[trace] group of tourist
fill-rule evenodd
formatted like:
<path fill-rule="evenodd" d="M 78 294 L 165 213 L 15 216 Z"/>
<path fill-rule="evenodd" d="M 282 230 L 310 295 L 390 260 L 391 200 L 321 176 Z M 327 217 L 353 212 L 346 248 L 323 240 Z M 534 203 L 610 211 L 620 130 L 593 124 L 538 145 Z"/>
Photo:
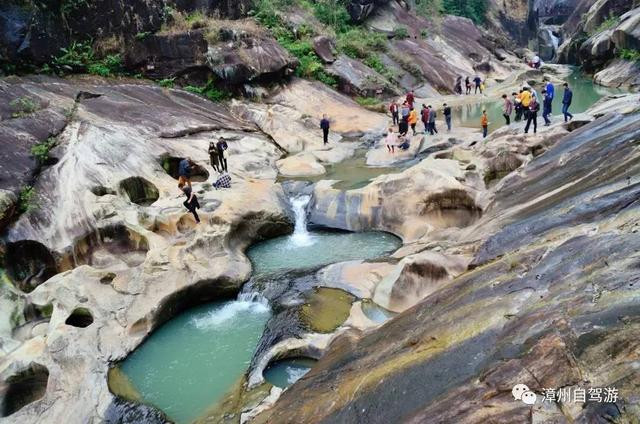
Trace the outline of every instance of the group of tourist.
<path fill-rule="evenodd" d="M 485 81 L 477 74 L 473 79 L 473 86 L 469 76 L 466 77 L 464 82 L 465 86 L 465 94 L 467 95 L 471 94 L 473 87 L 475 87 L 474 94 L 477 94 L 479 90 L 482 95 L 485 89 Z M 462 76 L 459 76 L 456 80 L 454 87 L 454 92 L 459 95 L 463 94 L 462 93 Z"/>
<path fill-rule="evenodd" d="M 192 188 L 191 177 L 192 179 L 193 168 L 197 165 L 190 157 L 180 160 L 178 167 L 178 186 L 188 199 L 182 203 L 188 211 L 192 213 L 197 223 L 201 223 L 197 211 L 200 207 L 198 199 Z M 211 141 L 208 148 L 211 167 L 220 174 L 212 186 L 217 189 L 222 188 L 230 188 L 231 184 L 231 179 L 228 173 L 227 160 L 224 153 L 228 149 L 228 145 L 224 137 L 220 137 L 217 142 Z"/>
<path fill-rule="evenodd" d="M 541 101 L 533 85 L 523 87 L 518 93 L 513 92 L 511 100 L 506 93 L 502 95 L 503 103 L 502 110 L 506 125 L 510 125 L 511 121 L 511 114 L 515 112 L 514 121 L 521 121 L 523 118 L 527 121 L 523 132 L 528 133 L 533 122 L 533 132 L 537 133 L 537 118 L 542 102 L 542 116 L 547 127 L 551 124 L 550 116 L 552 112 L 552 104 L 555 93 L 555 88 L 552 82 L 548 81 L 541 92 L 542 96 Z M 563 104 L 562 113 L 566 122 L 574 117 L 569 111 L 573 98 L 573 94 L 568 83 L 563 83 L 564 89 L 562 104 Z M 485 109 L 481 119 L 481 125 L 483 133 L 483 137 L 487 137 L 488 121 Z"/>

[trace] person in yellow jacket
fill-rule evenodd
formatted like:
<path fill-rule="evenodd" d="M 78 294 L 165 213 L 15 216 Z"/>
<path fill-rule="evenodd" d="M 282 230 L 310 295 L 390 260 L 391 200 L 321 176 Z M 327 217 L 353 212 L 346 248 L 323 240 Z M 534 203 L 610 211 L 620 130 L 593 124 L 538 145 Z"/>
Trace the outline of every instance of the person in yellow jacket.
<path fill-rule="evenodd" d="M 414 137 L 416 134 L 416 125 L 418 121 L 418 114 L 416 110 L 412 107 L 409 114 L 408 118 L 408 122 L 411 127 Z"/>
<path fill-rule="evenodd" d="M 521 96 L 521 103 L 522 105 L 525 109 L 529 107 L 532 95 L 528 88 L 524 87 L 522 91 Z"/>
<path fill-rule="evenodd" d="M 488 133 L 488 125 L 489 123 L 487 113 L 484 109 L 481 118 L 481 123 L 483 138 L 486 138 Z"/>

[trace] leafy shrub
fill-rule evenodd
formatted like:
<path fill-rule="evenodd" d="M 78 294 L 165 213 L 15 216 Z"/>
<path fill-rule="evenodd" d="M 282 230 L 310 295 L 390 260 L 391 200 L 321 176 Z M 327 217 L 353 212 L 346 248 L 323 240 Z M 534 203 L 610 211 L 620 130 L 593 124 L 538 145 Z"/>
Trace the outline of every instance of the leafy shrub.
<path fill-rule="evenodd" d="M 630 49 L 621 49 L 618 54 L 620 58 L 624 59 L 629 61 L 640 62 L 640 50 Z"/>
<path fill-rule="evenodd" d="M 590 35 L 594 35 L 602 32 L 609 29 L 616 27 L 620 21 L 619 17 L 612 14 L 610 14 L 609 17 L 604 20 Z"/>
<path fill-rule="evenodd" d="M 31 153 L 40 165 L 45 164 L 49 158 L 49 154 L 50 150 L 54 147 L 56 143 L 56 139 L 53 137 L 49 137 L 48 139 L 41 143 L 36 144 L 31 147 Z"/>
<path fill-rule="evenodd" d="M 337 41 L 337 47 L 339 51 L 353 58 L 360 59 L 366 58 L 374 51 L 386 51 L 387 47 L 386 38 L 384 35 L 364 30 L 360 28 L 354 28 L 344 33 L 339 35 Z"/>
<path fill-rule="evenodd" d="M 203 86 L 187 86 L 183 88 L 190 92 L 201 95 L 214 102 L 218 102 L 226 100 L 231 97 L 231 93 L 225 90 L 215 87 L 213 80 L 209 80 L 207 84 Z"/>
<path fill-rule="evenodd" d="M 477 24 L 481 24 L 485 22 L 488 5 L 487 4 L 487 0 L 442 0 L 442 8 L 444 13 L 454 15 L 466 17 L 472 20 Z"/>
<path fill-rule="evenodd" d="M 400 39 L 404 39 L 409 38 L 409 33 L 407 28 L 403 26 L 402 27 L 398 27 L 394 29 L 394 37 Z"/>
<path fill-rule="evenodd" d="M 161 87 L 168 88 L 173 88 L 175 84 L 175 76 L 174 78 L 170 78 L 158 80 L 157 82 Z"/>
<path fill-rule="evenodd" d="M 26 212 L 33 209 L 35 206 L 33 197 L 35 193 L 34 187 L 30 186 L 24 186 L 21 190 L 18 197 L 18 208 L 20 212 Z"/>
<path fill-rule="evenodd" d="M 84 72 L 105 77 L 119 75 L 123 72 L 121 54 L 116 54 L 108 55 L 101 59 L 97 58 L 89 41 L 86 42 L 73 42 L 66 48 L 61 48 L 59 55 L 54 57 L 50 65 L 43 67 L 44 72 L 52 70 L 61 75 L 72 73 Z"/>
<path fill-rule="evenodd" d="M 21 118 L 29 115 L 35 112 L 38 108 L 38 104 L 31 97 L 25 96 L 12 100 L 9 104 L 13 110 L 12 117 L 15 118 Z"/>

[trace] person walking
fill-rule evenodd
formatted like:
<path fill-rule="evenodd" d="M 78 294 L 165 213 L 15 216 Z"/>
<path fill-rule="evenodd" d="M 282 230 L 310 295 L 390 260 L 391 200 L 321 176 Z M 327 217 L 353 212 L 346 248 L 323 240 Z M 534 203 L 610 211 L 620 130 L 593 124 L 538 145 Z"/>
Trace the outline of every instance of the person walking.
<path fill-rule="evenodd" d="M 550 81 L 548 81 L 545 87 L 547 94 L 551 99 L 551 101 L 553 101 L 555 92 L 555 88 L 552 82 Z"/>
<path fill-rule="evenodd" d="M 414 107 L 415 97 L 414 90 L 412 90 L 408 92 L 406 96 L 406 101 L 410 109 Z"/>
<path fill-rule="evenodd" d="M 402 104 L 401 111 L 401 120 L 407 121 L 410 112 L 410 108 L 407 102 L 406 101 Z"/>
<path fill-rule="evenodd" d="M 533 122 L 533 129 L 534 135 L 537 131 L 537 115 L 540 108 L 540 104 L 536 100 L 535 98 L 532 98 L 529 104 L 528 112 L 527 117 L 527 121 L 524 132 L 527 134 L 529 130 L 531 122 Z"/>
<path fill-rule="evenodd" d="M 421 120 L 424 126 L 424 134 L 427 134 L 429 127 L 428 123 L 429 119 L 429 110 L 425 104 L 422 104 L 421 115 Z"/>
<path fill-rule="evenodd" d="M 437 113 L 435 109 L 430 104 L 429 107 L 429 131 L 431 135 L 437 134 L 438 133 L 435 122 L 436 121 Z"/>
<path fill-rule="evenodd" d="M 481 94 L 482 94 L 482 87 L 481 89 L 482 79 L 479 77 L 481 76 L 476 75 L 476 76 L 473 81 L 474 81 L 475 85 L 475 89 L 474 94 L 478 94 L 477 93 L 479 89 Z"/>
<path fill-rule="evenodd" d="M 395 153 L 395 147 L 398 142 L 398 135 L 393 132 L 393 128 L 391 127 L 390 127 L 387 135 L 385 141 L 386 146 L 388 150 L 391 154 Z"/>
<path fill-rule="evenodd" d="M 540 103 L 540 99 L 538 96 L 538 94 L 534 87 L 534 85 L 536 84 L 532 83 L 530 84 L 529 85 L 529 89 L 532 97 L 536 99 L 536 102 Z"/>
<path fill-rule="evenodd" d="M 212 167 L 216 172 L 220 173 L 222 168 L 221 167 L 219 159 L 218 149 L 215 141 L 212 140 L 209 145 L 208 150 L 209 155 L 210 159 L 210 163 Z"/>
<path fill-rule="evenodd" d="M 330 127 L 330 122 L 326 114 L 323 114 L 323 117 L 320 122 L 320 128 L 322 129 L 323 133 L 323 144 L 326 145 L 328 144 L 328 138 Z"/>
<path fill-rule="evenodd" d="M 569 112 L 569 108 L 572 102 L 572 98 L 573 94 L 569 86 L 566 82 L 562 85 L 564 86 L 564 91 L 562 103 L 563 105 L 562 112 L 564 116 L 564 121 L 566 122 L 572 119 L 573 115 Z"/>
<path fill-rule="evenodd" d="M 397 125 L 399 121 L 399 107 L 396 101 L 394 101 L 389 105 L 389 110 L 391 114 L 393 122 L 393 125 Z"/>
<path fill-rule="evenodd" d="M 526 120 L 528 119 L 529 111 L 529 106 L 531 102 L 532 98 L 531 93 L 527 87 L 523 87 L 523 88 L 520 95 L 521 99 L 522 110 L 524 119 Z"/>
<path fill-rule="evenodd" d="M 486 138 L 488 134 L 488 118 L 486 110 L 483 110 L 481 118 L 481 123 L 483 138 Z"/>
<path fill-rule="evenodd" d="M 546 89 L 542 89 L 543 99 L 543 111 L 542 116 L 545 122 L 545 126 L 549 126 L 551 122 L 549 118 L 549 116 L 552 112 L 552 98 L 549 94 Z"/>
<path fill-rule="evenodd" d="M 191 166 L 195 163 L 189 158 L 184 158 L 179 162 L 178 169 L 178 185 L 187 185 L 191 188 L 191 173 L 192 171 Z"/>
<path fill-rule="evenodd" d="M 449 107 L 445 102 L 443 105 L 443 113 L 445 118 L 445 122 L 447 126 L 447 131 L 450 132 L 451 130 L 451 107 Z"/>
<path fill-rule="evenodd" d="M 196 221 L 196 223 L 200 223 L 200 219 L 196 210 L 200 208 L 198 200 L 195 194 L 190 186 L 184 183 L 179 183 L 179 187 L 188 199 L 182 203 L 187 209 L 188 211 L 192 213 Z"/>
<path fill-rule="evenodd" d="M 411 108 L 408 119 L 408 122 L 412 130 L 414 137 L 416 134 L 416 125 L 418 121 L 418 115 L 417 111 L 413 108 Z"/>
<path fill-rule="evenodd" d="M 227 161 L 225 157 L 225 152 L 228 148 L 228 145 L 226 141 L 223 137 L 220 137 L 218 142 L 216 146 L 217 146 L 220 165 L 222 171 L 227 172 L 228 172 Z"/>
<path fill-rule="evenodd" d="M 505 123 L 507 126 L 510 125 L 510 116 L 513 110 L 513 104 L 506 94 L 502 94 L 503 102 L 503 106 L 502 108 L 503 116 L 505 119 Z"/>
<path fill-rule="evenodd" d="M 471 92 L 471 83 L 468 75 L 465 79 L 466 95 L 469 95 Z"/>

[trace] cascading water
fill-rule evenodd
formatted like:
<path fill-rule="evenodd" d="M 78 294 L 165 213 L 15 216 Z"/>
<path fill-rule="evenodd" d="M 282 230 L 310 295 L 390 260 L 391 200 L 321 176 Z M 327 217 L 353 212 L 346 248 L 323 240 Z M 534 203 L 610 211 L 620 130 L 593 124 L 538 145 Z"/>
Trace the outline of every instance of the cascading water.
<path fill-rule="evenodd" d="M 295 216 L 295 225 L 294 232 L 291 237 L 291 248 L 303 247 L 312 245 L 314 242 L 313 236 L 307 231 L 307 213 L 306 208 L 312 196 L 306 195 L 296 197 L 289 199 Z"/>

